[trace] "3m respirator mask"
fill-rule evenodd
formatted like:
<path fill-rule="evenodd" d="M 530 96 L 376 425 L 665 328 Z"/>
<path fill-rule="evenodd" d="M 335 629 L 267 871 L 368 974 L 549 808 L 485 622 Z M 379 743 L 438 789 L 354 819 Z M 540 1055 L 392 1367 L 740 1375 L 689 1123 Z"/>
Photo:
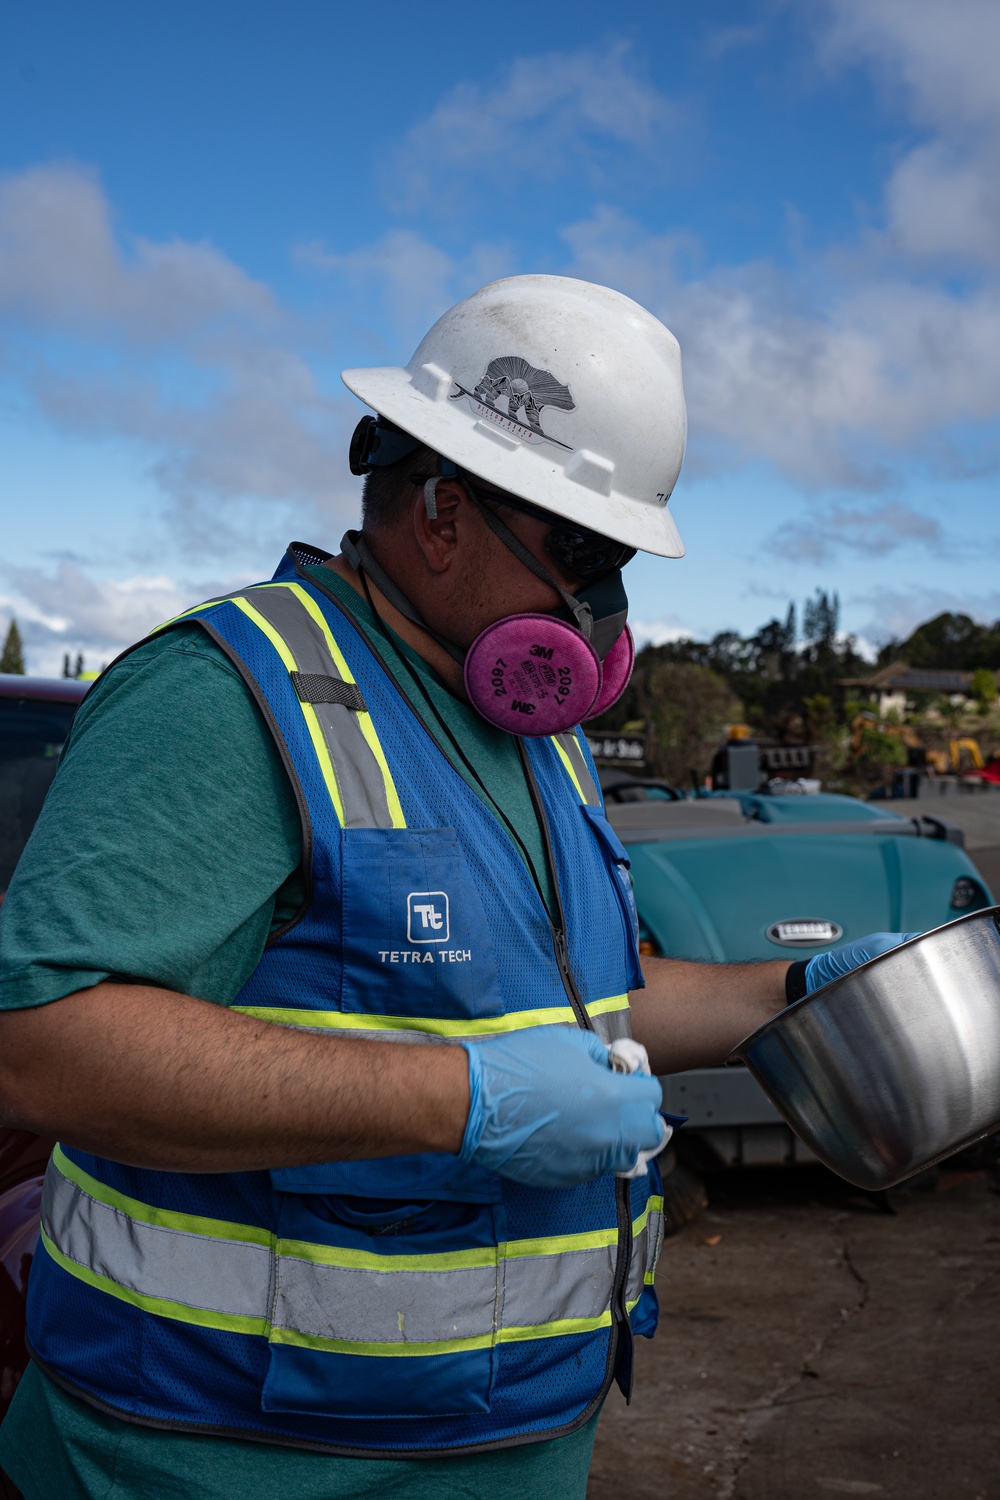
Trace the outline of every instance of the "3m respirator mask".
<path fill-rule="evenodd" d="M 634 642 L 627 623 L 628 603 L 620 570 L 635 554 L 635 549 L 508 495 L 495 494 L 442 457 L 439 475 L 412 477 L 422 484 L 428 516 L 436 517 L 436 487 L 442 478 L 456 478 L 499 540 L 527 568 L 561 595 L 563 605 L 557 612 L 508 615 L 485 628 L 466 651 L 432 630 L 372 555 L 360 533 L 347 532 L 341 550 L 354 568 L 367 574 L 385 596 L 404 616 L 427 631 L 463 668 L 466 692 L 473 707 L 494 726 L 520 736 L 550 736 L 603 713 L 624 693 L 634 665 Z M 355 475 L 398 462 L 424 444 L 379 418 L 365 416 L 358 425 L 351 443 L 350 466 Z M 562 570 L 582 581 L 575 594 L 563 587 L 500 518 L 493 505 L 528 513 L 550 525 L 543 545 Z"/>

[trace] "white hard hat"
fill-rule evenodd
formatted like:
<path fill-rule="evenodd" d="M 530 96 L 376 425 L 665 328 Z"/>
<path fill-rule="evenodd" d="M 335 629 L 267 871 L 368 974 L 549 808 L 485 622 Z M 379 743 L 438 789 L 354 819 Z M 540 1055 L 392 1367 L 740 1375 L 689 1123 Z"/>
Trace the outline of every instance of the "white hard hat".
<path fill-rule="evenodd" d="M 384 418 L 485 482 L 637 549 L 665 556 L 682 556 L 685 550 L 667 506 L 683 460 L 686 425 L 679 344 L 669 330 L 641 306 L 615 290 L 573 279 L 529 274 L 492 283 L 447 311 L 426 335 L 407 366 L 345 370 L 341 376 L 350 390 Z"/>

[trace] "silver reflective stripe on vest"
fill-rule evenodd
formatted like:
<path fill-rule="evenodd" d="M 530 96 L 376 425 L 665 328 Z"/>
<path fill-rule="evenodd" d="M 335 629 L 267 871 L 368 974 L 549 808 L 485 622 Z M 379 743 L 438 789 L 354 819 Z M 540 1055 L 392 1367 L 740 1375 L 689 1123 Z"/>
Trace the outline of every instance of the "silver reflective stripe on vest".
<path fill-rule="evenodd" d="M 609 1045 L 615 1040 L 632 1038 L 630 1008 L 625 1007 L 600 1013 L 592 1016 L 593 1029 L 602 1040 Z"/>
<path fill-rule="evenodd" d="M 504 1341 L 552 1337 L 609 1325 L 618 1231 L 612 1229 L 434 1254 L 392 1256 L 294 1241 L 277 1241 L 265 1230 L 165 1211 L 125 1197 L 90 1177 L 57 1147 L 46 1174 L 42 1218 L 43 1244 L 61 1268 L 96 1288 L 167 1319 L 272 1338 L 276 1342 L 364 1355 L 451 1353 Z M 627 1301 L 634 1305 L 650 1272 L 653 1243 L 660 1240 L 659 1213 L 649 1212 L 636 1221 Z"/>
<path fill-rule="evenodd" d="M 384 771 L 363 728 L 362 716 L 355 710 L 338 703 L 312 703 L 336 776 L 343 805 L 344 827 L 392 828 L 400 823 L 390 806 Z M 322 625 L 303 604 L 301 585 L 278 585 L 247 589 L 242 596 L 280 635 L 294 657 L 297 670 L 302 674 L 333 677 L 340 681 L 347 680 L 333 653 Z"/>
<path fill-rule="evenodd" d="M 366 1346 L 450 1343 L 491 1342 L 497 1322 L 499 1279 L 497 1262 L 485 1267 L 460 1267 L 439 1271 L 378 1270 L 326 1265 L 281 1254 L 279 1261 L 273 1327 L 284 1335 L 280 1342 L 292 1342 L 288 1335 Z"/>
<path fill-rule="evenodd" d="M 638 1301 L 644 1285 L 652 1282 L 663 1245 L 663 1228 L 662 1197 L 654 1196 L 649 1201 L 641 1228 L 634 1226 L 633 1243 L 626 1289 L 626 1302 L 630 1307 Z"/>
<path fill-rule="evenodd" d="M 224 1238 L 140 1220 L 107 1202 L 101 1201 L 60 1171 L 58 1154 L 49 1162 L 44 1181 L 41 1221 L 45 1237 L 61 1256 L 96 1277 L 148 1301 L 219 1314 L 226 1323 L 232 1319 L 266 1323 L 272 1294 L 273 1256 L 270 1245 Z M 78 1171 L 63 1157 L 68 1170 Z M 162 1215 L 180 1221 L 182 1216 Z"/>
<path fill-rule="evenodd" d="M 277 1292 L 273 1321 L 278 1341 L 291 1344 L 299 1336 L 310 1342 L 355 1346 L 355 1353 L 402 1353 L 404 1344 L 480 1347 L 530 1329 L 534 1338 L 564 1332 L 566 1322 L 599 1325 L 609 1312 L 613 1287 L 615 1247 L 608 1233 L 606 1243 L 527 1256 L 518 1254 L 518 1243 L 501 1247 L 489 1264 L 453 1265 L 446 1270 L 401 1268 L 418 1258 L 433 1263 L 434 1257 L 368 1257 L 380 1266 L 353 1267 L 336 1264 L 337 1252 L 302 1246 L 310 1258 L 300 1258 L 280 1244 Z M 460 1262 L 464 1252 L 440 1258 Z"/>
<path fill-rule="evenodd" d="M 504 1328 L 526 1327 L 539 1322 L 541 1313 L 549 1323 L 598 1319 L 610 1308 L 618 1238 L 612 1244 L 608 1235 L 608 1243 L 578 1250 L 566 1249 L 554 1255 L 524 1257 L 519 1255 L 506 1260 L 502 1324 Z M 543 1288 L 544 1292 L 540 1303 L 539 1292 Z"/>

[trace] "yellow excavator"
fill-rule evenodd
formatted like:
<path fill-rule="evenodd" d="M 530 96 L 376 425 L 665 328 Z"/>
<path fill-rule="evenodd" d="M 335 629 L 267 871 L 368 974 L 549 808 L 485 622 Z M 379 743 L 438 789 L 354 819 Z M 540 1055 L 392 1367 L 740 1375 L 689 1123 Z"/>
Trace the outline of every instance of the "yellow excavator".
<path fill-rule="evenodd" d="M 912 727 L 906 724 L 886 723 L 870 712 L 862 711 L 852 720 L 852 750 L 855 755 L 860 751 L 864 729 L 876 723 L 882 733 L 899 738 L 907 749 L 917 753 L 912 759 L 925 758 L 926 766 L 938 774 L 961 774 L 965 772 L 984 770 L 985 763 L 978 741 L 971 737 L 958 737 L 950 740 L 948 750 L 928 749 Z"/>
<path fill-rule="evenodd" d="M 970 771 L 983 770 L 985 766 L 983 755 L 976 739 L 969 737 L 959 737 L 949 741 L 949 750 L 930 750 L 926 752 L 928 765 L 940 774 L 946 774 L 950 771 L 957 774 Z"/>

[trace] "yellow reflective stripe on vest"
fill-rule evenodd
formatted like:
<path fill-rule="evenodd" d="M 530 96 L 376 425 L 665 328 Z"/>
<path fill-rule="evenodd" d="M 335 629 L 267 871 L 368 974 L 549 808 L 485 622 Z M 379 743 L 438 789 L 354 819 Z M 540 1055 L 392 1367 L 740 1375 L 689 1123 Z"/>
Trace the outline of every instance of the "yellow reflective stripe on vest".
<path fill-rule="evenodd" d="M 237 597 L 241 597 L 244 590 L 236 594 L 229 593 L 203 601 L 185 610 L 154 627 L 149 633 L 150 637 L 158 634 L 174 625 L 190 619 L 204 611 L 223 603 L 233 603 Z M 253 589 L 278 587 L 283 585 L 270 582 L 254 585 Z"/>
<path fill-rule="evenodd" d="M 60 1174 L 71 1182 L 83 1193 L 132 1219 L 155 1227 L 212 1238 L 240 1241 L 273 1248 L 276 1242 L 275 1236 L 269 1231 L 254 1225 L 180 1213 L 149 1205 L 113 1190 L 90 1175 L 67 1157 L 61 1145 L 57 1143 L 52 1154 L 53 1163 Z"/>
<path fill-rule="evenodd" d="M 110 1277 L 94 1272 L 63 1254 L 42 1227 L 40 1238 L 46 1251 L 56 1264 L 87 1285 L 149 1313 L 176 1321 L 226 1332 L 267 1337 L 270 1326 L 266 1318 L 240 1315 L 230 1315 L 211 1309 L 202 1309 L 183 1302 L 173 1302 L 160 1296 L 143 1293 L 121 1284 Z"/>
<path fill-rule="evenodd" d="M 328 793 L 340 826 L 406 828 L 405 816 L 386 757 L 368 710 L 318 708 L 299 699 L 300 707 Z M 267 638 L 288 673 L 301 671 L 335 677 L 351 685 L 356 681 L 319 605 L 300 583 L 280 579 L 200 604 L 157 627 L 156 633 L 226 602 L 236 607 Z M 290 613 L 286 603 L 278 604 L 279 599 L 295 604 Z"/>
<path fill-rule="evenodd" d="M 551 740 L 582 803 L 595 806 L 601 806 L 601 797 L 600 792 L 592 777 L 577 736 L 575 732 L 568 732 L 560 735 L 552 736 Z"/>
<path fill-rule="evenodd" d="M 395 1256 L 295 1241 L 280 1241 L 260 1227 L 172 1213 L 117 1193 L 76 1166 L 58 1147 L 46 1173 L 42 1212 L 42 1240 L 46 1252 L 64 1271 L 98 1290 L 148 1312 L 177 1321 L 335 1352 L 372 1355 L 449 1354 L 499 1343 L 590 1331 L 610 1324 L 617 1230 L 609 1229 L 434 1254 Z M 650 1272 L 650 1234 L 663 1200 L 654 1198 L 634 1223 L 627 1305 L 634 1305 Z"/>
<path fill-rule="evenodd" d="M 330 796 L 339 823 L 343 828 L 345 821 L 344 807 L 331 757 L 321 729 L 315 709 L 312 704 L 299 701 L 299 706 L 306 724 L 327 790 Z M 230 601 L 249 618 L 273 645 L 286 669 L 290 673 L 298 670 L 297 661 L 288 645 L 270 623 L 244 597 L 235 597 Z"/>
<path fill-rule="evenodd" d="M 572 1026 L 577 1024 L 576 1015 L 571 1006 L 557 1006 L 503 1014 L 495 1017 L 458 1020 L 416 1016 L 390 1015 L 261 1006 L 232 1006 L 233 1010 L 251 1017 L 293 1027 L 320 1030 L 334 1030 L 343 1035 L 391 1040 L 423 1041 L 485 1038 L 539 1026 L 558 1024 Z M 585 1008 L 597 1032 L 606 1042 L 629 1034 L 629 995 L 623 994 L 593 1001 Z"/>
<path fill-rule="evenodd" d="M 387 803 L 391 819 L 391 826 L 395 828 L 406 828 L 406 822 L 386 756 L 376 733 L 370 713 L 366 710 L 356 714 L 356 721 L 382 775 Z M 339 647 L 319 606 L 309 593 L 298 582 L 282 585 L 291 591 L 321 630 L 340 677 L 345 682 L 354 683 L 355 679 Z"/>

